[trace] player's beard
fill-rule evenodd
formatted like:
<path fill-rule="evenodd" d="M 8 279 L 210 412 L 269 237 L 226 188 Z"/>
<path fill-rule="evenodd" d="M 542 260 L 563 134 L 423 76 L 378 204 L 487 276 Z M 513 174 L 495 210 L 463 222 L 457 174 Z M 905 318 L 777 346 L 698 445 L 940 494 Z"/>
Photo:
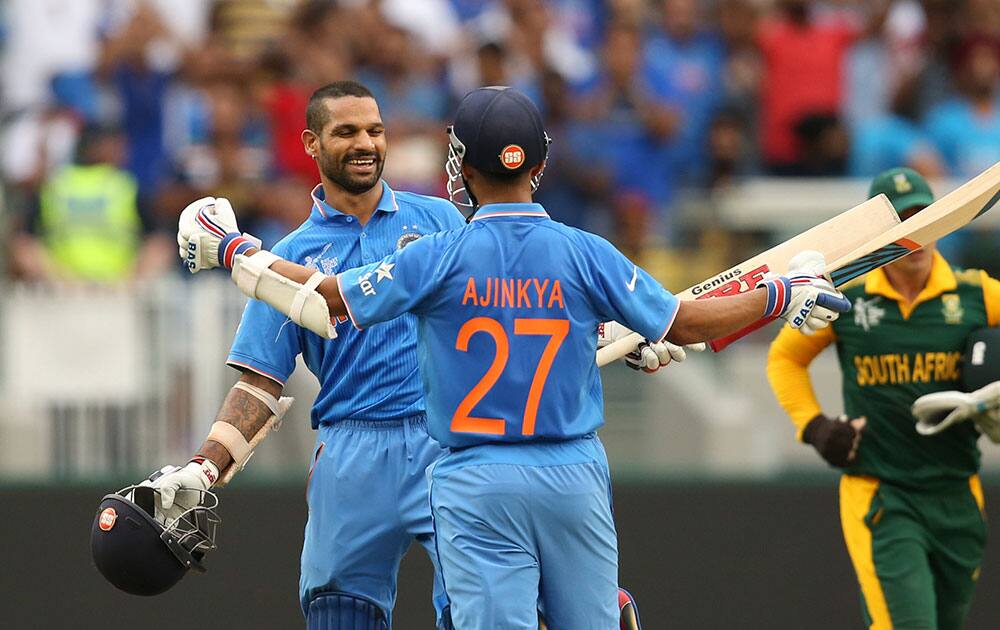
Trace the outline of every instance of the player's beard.
<path fill-rule="evenodd" d="M 339 160 L 328 154 L 320 152 L 319 159 L 319 168 L 324 176 L 350 194 L 361 194 L 373 188 L 380 180 L 384 165 L 383 157 L 378 152 L 355 152 L 346 154 Z M 374 158 L 373 171 L 368 175 L 351 174 L 349 160 L 368 157 Z"/>

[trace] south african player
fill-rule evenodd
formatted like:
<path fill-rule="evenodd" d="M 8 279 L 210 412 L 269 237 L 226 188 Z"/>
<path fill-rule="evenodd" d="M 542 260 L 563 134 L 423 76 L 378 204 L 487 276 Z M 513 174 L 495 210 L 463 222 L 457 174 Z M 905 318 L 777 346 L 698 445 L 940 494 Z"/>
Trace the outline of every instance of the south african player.
<path fill-rule="evenodd" d="M 854 312 L 809 337 L 787 328 L 781 331 L 770 348 L 767 373 L 776 397 L 798 428 L 798 438 L 814 447 L 828 463 L 845 471 L 840 483 L 840 509 L 844 538 L 861 587 L 864 621 L 871 630 L 927 629 L 952 630 L 962 627 L 970 605 L 983 556 L 986 533 L 979 470 L 978 432 L 973 422 L 959 423 L 929 437 L 917 432 L 910 406 L 923 394 L 960 389 L 961 357 L 971 330 L 1000 323 L 1000 283 L 982 271 L 954 269 L 932 244 L 843 288 Z M 926 180 L 911 169 L 895 168 L 875 177 L 868 196 L 885 193 L 904 220 L 930 204 L 934 199 Z M 824 348 L 834 343 L 843 375 L 843 394 L 846 416 L 836 419 L 824 415 L 811 387 L 808 366 Z"/>

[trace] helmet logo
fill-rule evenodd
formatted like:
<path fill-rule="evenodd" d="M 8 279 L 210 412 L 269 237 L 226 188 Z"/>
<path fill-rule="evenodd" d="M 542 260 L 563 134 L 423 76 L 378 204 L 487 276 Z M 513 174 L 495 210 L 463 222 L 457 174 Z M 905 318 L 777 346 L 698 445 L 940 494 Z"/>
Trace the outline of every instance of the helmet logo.
<path fill-rule="evenodd" d="M 99 526 L 102 531 L 110 531 L 114 526 L 118 516 L 114 508 L 108 507 L 102 511 L 99 520 Z"/>
<path fill-rule="evenodd" d="M 525 152 L 519 145 L 511 144 L 503 148 L 500 155 L 502 165 L 509 170 L 514 170 L 522 166 L 525 161 Z"/>

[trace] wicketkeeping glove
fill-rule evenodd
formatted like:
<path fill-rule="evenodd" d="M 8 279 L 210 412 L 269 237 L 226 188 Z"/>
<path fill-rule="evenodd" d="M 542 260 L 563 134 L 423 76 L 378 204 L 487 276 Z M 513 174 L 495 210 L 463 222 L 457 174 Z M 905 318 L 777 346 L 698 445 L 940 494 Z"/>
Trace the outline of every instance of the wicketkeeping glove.
<path fill-rule="evenodd" d="M 823 275 L 825 268 L 825 260 L 822 254 L 815 251 L 807 250 L 796 255 L 789 263 L 789 270 L 786 276 L 766 277 L 756 284 L 756 288 L 765 289 L 768 293 L 764 317 L 780 317 L 788 321 L 789 325 L 808 335 L 828 326 L 842 314 L 850 310 L 850 303 Z"/>
<path fill-rule="evenodd" d="M 809 421 L 803 431 L 802 437 L 804 442 L 813 446 L 826 462 L 836 467 L 845 467 L 855 459 L 865 423 L 864 418 L 849 420 L 845 414 L 833 419 L 821 414 Z"/>
<path fill-rule="evenodd" d="M 1000 381 L 987 385 L 971 393 L 952 391 L 936 392 L 919 397 L 912 405 L 911 411 L 917 420 L 916 427 L 917 432 L 925 436 L 935 435 L 957 423 L 971 419 L 979 431 L 985 434 L 995 443 L 1000 443 Z"/>
<path fill-rule="evenodd" d="M 688 350 L 699 352 L 706 350 L 706 344 L 702 343 L 692 344 L 681 347 L 666 341 L 652 342 L 647 339 L 640 343 L 636 350 L 622 358 L 628 367 L 635 370 L 641 370 L 647 373 L 653 373 L 672 362 L 682 362 L 686 359 Z M 629 335 L 633 332 L 616 321 L 600 323 L 598 330 L 598 348 L 603 347 L 619 339 Z"/>
<path fill-rule="evenodd" d="M 190 204 L 182 211 L 179 219 L 177 239 L 180 256 L 191 273 L 222 266 L 228 269 L 232 269 L 232 261 L 235 256 L 252 248 L 260 249 L 261 245 L 259 240 L 245 234 L 241 235 L 238 228 L 235 213 L 229 201 L 224 198 L 205 197 Z"/>

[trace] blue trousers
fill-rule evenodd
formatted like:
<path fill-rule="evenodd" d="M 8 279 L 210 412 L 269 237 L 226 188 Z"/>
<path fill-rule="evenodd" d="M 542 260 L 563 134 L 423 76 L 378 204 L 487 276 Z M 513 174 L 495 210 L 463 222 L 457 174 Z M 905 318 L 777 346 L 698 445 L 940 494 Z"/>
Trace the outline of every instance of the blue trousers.
<path fill-rule="evenodd" d="M 414 540 L 423 545 L 435 563 L 434 602 L 439 618 L 447 603 L 436 560 L 425 469 L 445 451 L 427 434 L 425 417 L 421 415 L 404 420 L 372 422 L 347 421 L 321 425 L 318 431 L 316 454 L 306 491 L 309 512 L 301 560 L 300 599 L 304 613 L 313 597 L 321 593 L 334 591 L 363 596 L 377 603 L 391 620 L 391 612 L 395 601 L 400 560 Z"/>
<path fill-rule="evenodd" d="M 604 449 L 596 436 L 557 443 L 502 444 L 476 446 L 448 453 L 428 470 L 437 549 L 455 627 L 459 630 L 537 629 L 537 611 L 541 609 L 551 630 L 613 630 L 618 628 L 617 587 L 617 543 L 610 501 L 610 483 Z"/>

